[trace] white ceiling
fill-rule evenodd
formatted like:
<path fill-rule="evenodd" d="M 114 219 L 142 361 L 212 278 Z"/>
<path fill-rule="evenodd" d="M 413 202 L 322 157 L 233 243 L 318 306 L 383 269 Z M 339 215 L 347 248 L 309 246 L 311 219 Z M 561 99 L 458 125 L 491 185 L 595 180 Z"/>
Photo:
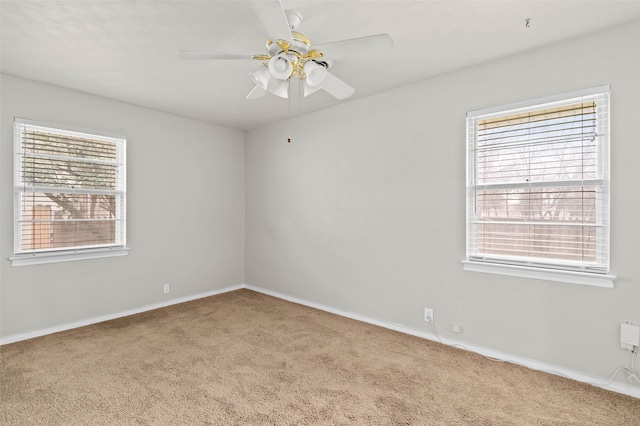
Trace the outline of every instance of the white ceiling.
<path fill-rule="evenodd" d="M 335 61 L 331 72 L 357 89 L 351 98 L 341 102 L 322 91 L 302 99 L 294 95 L 290 101 L 269 95 L 257 100 L 244 100 L 253 85 L 247 74 L 259 68 L 260 63 L 252 60 L 218 61 L 187 61 L 177 57 L 181 50 L 199 51 L 263 53 L 268 35 L 256 11 L 267 1 L 90 1 L 11 1 L 1 0 L 1 72 L 238 129 L 248 129 L 286 118 L 290 112 L 297 115 L 329 107 L 457 69 L 620 24 L 640 18 L 640 1 L 425 1 L 334 1 L 330 0 L 302 1 L 282 0 L 283 7 L 300 11 L 304 20 L 298 29 L 317 44 L 387 32 L 395 41 L 394 51 L 387 56 L 372 55 Z M 525 27 L 526 18 L 531 18 L 530 28 Z"/>

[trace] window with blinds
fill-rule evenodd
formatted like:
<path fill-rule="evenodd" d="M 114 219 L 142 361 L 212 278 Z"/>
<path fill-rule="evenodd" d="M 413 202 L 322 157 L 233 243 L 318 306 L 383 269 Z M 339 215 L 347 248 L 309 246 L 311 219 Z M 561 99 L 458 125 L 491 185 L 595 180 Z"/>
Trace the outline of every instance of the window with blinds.
<path fill-rule="evenodd" d="M 14 166 L 15 204 L 15 256 L 48 256 L 91 251 L 95 252 L 125 247 L 125 139 L 84 133 L 49 127 L 16 119 L 14 126 L 15 158 Z"/>
<path fill-rule="evenodd" d="M 608 87 L 602 87 L 575 94 L 542 100 L 511 108 L 467 114 L 468 169 L 467 174 L 467 258 L 471 261 L 607 274 L 609 269 L 609 124 Z"/>

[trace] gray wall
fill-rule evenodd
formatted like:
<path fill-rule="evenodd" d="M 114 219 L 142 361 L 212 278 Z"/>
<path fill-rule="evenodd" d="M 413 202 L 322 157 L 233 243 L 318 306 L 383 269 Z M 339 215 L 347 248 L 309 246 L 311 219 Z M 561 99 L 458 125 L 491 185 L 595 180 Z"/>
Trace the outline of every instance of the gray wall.
<path fill-rule="evenodd" d="M 22 333 L 30 333 L 109 315 L 242 284 L 244 280 L 244 136 L 241 132 L 9 76 L 1 75 L 0 216 L 0 336 L 4 339 Z M 128 256 L 12 268 L 8 259 L 13 253 L 12 228 L 13 207 L 12 192 L 13 121 L 15 117 L 120 134 L 127 137 L 128 245 L 131 249 Z M 171 293 L 164 295 L 162 289 L 164 283 L 171 284 Z"/>
<path fill-rule="evenodd" d="M 619 347 L 619 322 L 627 320 L 640 324 L 640 190 L 638 123 L 640 119 L 640 22 L 465 69 L 294 119 L 291 145 L 286 143 L 287 123 L 278 123 L 248 132 L 246 140 L 246 283 L 296 298 L 427 333 L 435 332 L 434 326 L 423 321 L 423 307 L 434 308 L 436 331 L 446 338 L 600 378 L 609 377 L 618 366 L 629 364 L 629 352 Z M 611 83 L 612 233 L 611 272 L 619 277 L 612 289 L 462 271 L 461 261 L 465 254 L 465 115 L 468 111 L 572 91 Z M 463 334 L 452 334 L 452 323 L 462 324 Z"/>

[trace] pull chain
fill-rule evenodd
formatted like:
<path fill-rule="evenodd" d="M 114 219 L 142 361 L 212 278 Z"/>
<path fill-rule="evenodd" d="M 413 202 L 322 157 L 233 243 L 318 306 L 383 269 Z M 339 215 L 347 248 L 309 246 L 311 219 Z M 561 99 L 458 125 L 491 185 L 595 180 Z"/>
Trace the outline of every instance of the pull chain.
<path fill-rule="evenodd" d="M 290 78 L 288 82 L 289 86 L 288 91 L 289 92 L 288 101 L 288 130 L 289 136 L 287 140 L 288 143 L 291 143 L 291 82 Z"/>

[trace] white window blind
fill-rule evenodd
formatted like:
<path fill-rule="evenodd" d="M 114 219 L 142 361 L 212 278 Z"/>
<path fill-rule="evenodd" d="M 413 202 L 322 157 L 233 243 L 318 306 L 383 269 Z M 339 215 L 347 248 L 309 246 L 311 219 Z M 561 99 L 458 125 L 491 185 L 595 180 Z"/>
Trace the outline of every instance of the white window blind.
<path fill-rule="evenodd" d="M 66 130 L 16 119 L 14 126 L 15 157 L 14 162 L 14 203 L 15 209 L 14 246 L 15 258 L 72 254 L 90 251 L 95 252 L 125 247 L 125 139 Z"/>
<path fill-rule="evenodd" d="M 600 87 L 578 93 L 535 101 L 503 109 L 476 112 L 467 114 L 467 257 L 470 261 L 607 274 L 609 266 L 609 87 Z"/>

